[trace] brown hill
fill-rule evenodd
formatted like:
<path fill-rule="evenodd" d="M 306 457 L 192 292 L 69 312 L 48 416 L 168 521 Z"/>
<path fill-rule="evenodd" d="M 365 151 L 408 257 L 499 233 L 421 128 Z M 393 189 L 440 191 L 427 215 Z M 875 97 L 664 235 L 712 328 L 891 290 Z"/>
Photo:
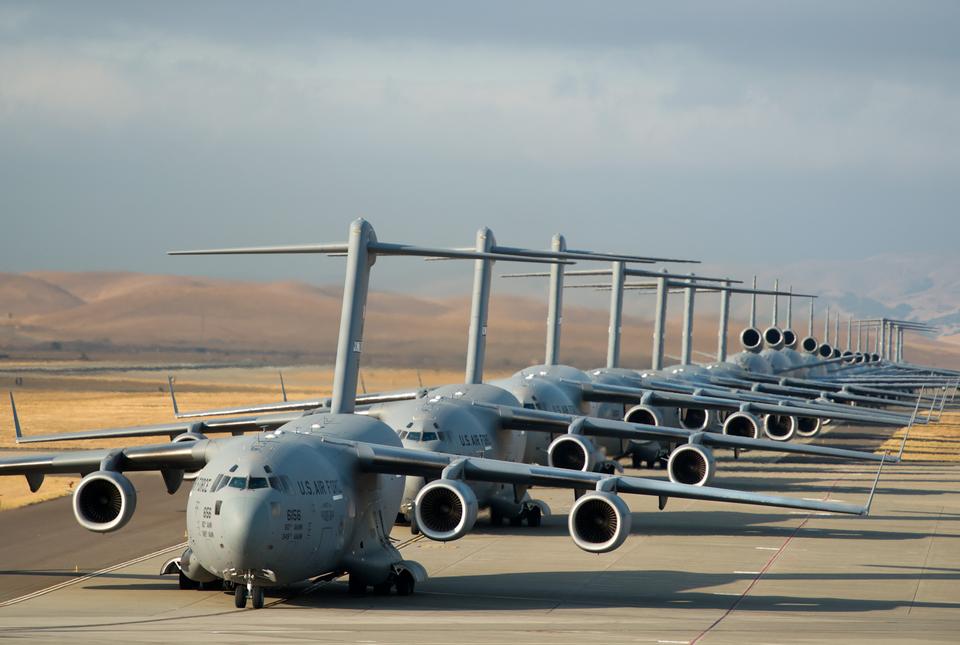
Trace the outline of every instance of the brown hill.
<path fill-rule="evenodd" d="M 125 358 L 160 362 L 174 359 L 207 362 L 239 361 L 328 364 L 333 360 L 340 315 L 340 289 L 295 282 L 250 282 L 207 278 L 127 273 L 65 273 L 45 272 L 22 275 L 0 274 L 0 312 L 6 313 L 0 323 L 0 352 L 16 358 L 72 358 L 84 353 L 90 358 Z M 368 307 L 365 334 L 365 364 L 372 366 L 458 368 L 463 366 L 470 304 L 466 297 L 430 298 L 387 292 L 372 292 Z M 486 365 L 492 370 L 510 369 L 543 361 L 546 303 L 536 298 L 494 294 L 492 301 Z M 567 306 L 564 313 L 562 360 L 583 367 L 602 366 L 606 353 L 607 313 L 601 309 Z M 652 325 L 646 318 L 627 316 L 623 326 L 623 364 L 641 367 L 649 364 Z M 939 365 L 959 365 L 960 345 L 912 339 L 908 359 Z M 696 319 L 694 360 L 709 360 L 716 347 L 716 319 L 706 314 Z M 679 320 L 673 319 L 668 326 L 667 354 L 679 354 Z M 735 334 L 742 326 L 733 322 L 729 347 L 736 349 Z"/>

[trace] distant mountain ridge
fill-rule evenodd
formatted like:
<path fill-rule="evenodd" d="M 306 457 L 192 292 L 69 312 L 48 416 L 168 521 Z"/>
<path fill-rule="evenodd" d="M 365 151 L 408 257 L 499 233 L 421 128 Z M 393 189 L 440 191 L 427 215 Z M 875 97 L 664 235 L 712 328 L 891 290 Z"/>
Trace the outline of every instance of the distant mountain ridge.
<path fill-rule="evenodd" d="M 315 286 L 296 281 L 260 282 L 181 276 L 99 272 L 37 272 L 25 274 L 0 274 L 0 355 L 23 358 L 104 357 L 159 361 L 167 360 L 222 361 L 249 360 L 258 362 L 330 364 L 334 358 L 341 306 L 339 286 Z M 470 303 L 466 296 L 430 297 L 375 291 L 370 294 L 364 342 L 364 364 L 388 367 L 463 367 Z M 492 298 L 486 362 L 490 369 L 511 369 L 542 362 L 545 334 L 546 303 L 541 297 L 495 293 Z M 565 305 L 560 360 L 584 368 L 602 366 L 606 355 L 608 316 L 606 309 Z M 649 365 L 652 325 L 646 316 L 623 317 L 622 365 L 642 368 Z M 695 360 L 707 361 L 716 351 L 716 311 L 705 305 L 696 319 L 694 339 Z M 960 364 L 960 344 L 946 351 L 951 346 L 916 338 L 907 357 L 940 365 Z M 667 325 L 666 354 L 679 355 L 680 317 L 672 314 Z M 732 353 L 740 349 L 736 339 L 744 322 L 732 321 L 728 341 Z"/>

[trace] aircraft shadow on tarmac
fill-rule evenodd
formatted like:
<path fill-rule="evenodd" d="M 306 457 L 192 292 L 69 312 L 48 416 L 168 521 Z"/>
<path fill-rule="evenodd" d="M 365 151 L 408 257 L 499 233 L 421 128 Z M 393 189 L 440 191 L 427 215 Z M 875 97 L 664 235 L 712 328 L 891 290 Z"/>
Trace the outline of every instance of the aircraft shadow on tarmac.
<path fill-rule="evenodd" d="M 418 587 L 418 593 L 408 598 L 350 597 L 342 583 L 325 585 L 308 594 L 294 595 L 285 602 L 289 605 L 303 607 L 379 610 L 452 611 L 532 610 L 568 607 L 607 607 L 729 609 L 740 596 L 695 590 L 739 583 L 745 588 L 755 576 L 729 573 L 695 573 L 658 570 L 630 571 L 599 570 L 568 572 L 539 572 L 441 577 L 432 579 Z M 788 612 L 865 612 L 894 610 L 902 607 L 923 608 L 960 608 L 960 603 L 914 601 L 911 596 L 895 600 L 879 600 L 810 596 L 763 595 L 752 592 L 738 604 L 738 610 Z M 938 580 L 959 581 L 960 572 L 953 570 L 938 572 L 917 570 L 913 573 L 892 572 L 832 574 L 828 573 L 764 574 L 762 581 L 810 583 L 815 588 L 817 581 L 857 581 L 869 586 L 872 581 L 891 581 Z"/>

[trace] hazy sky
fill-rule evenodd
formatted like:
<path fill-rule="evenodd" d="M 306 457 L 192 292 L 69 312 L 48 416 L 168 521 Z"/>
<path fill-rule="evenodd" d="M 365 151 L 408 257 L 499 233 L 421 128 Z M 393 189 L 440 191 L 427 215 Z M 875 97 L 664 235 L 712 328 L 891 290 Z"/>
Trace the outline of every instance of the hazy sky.
<path fill-rule="evenodd" d="M 179 259 L 163 255 L 171 248 L 341 240 L 351 218 L 368 217 L 383 240 L 452 245 L 469 244 L 479 224 L 491 226 L 503 244 L 545 246 L 552 232 L 563 231 L 575 246 L 696 257 L 715 262 L 777 262 L 891 251 L 954 251 L 960 237 L 960 3 L 954 2 L 412 2 L 196 3 L 0 2 L 0 271 L 113 269 L 333 281 L 342 264 L 317 258 Z M 407 260 L 380 274 L 380 286 L 433 279 L 422 264 Z"/>

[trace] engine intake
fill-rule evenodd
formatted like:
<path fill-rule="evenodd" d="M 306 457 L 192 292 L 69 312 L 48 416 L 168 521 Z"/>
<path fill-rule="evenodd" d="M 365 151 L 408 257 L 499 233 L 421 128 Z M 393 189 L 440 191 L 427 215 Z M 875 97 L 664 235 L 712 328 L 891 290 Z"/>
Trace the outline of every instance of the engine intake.
<path fill-rule="evenodd" d="M 112 471 L 97 471 L 84 477 L 78 485 L 73 496 L 73 508 L 75 516 L 80 525 L 89 531 L 105 533 L 120 529 L 130 520 L 135 510 L 137 498 L 135 489 L 130 480 L 120 473 Z"/>
<path fill-rule="evenodd" d="M 795 349 L 797 345 L 798 339 L 797 334 L 790 328 L 783 330 L 784 347 Z"/>
<path fill-rule="evenodd" d="M 668 460 L 667 469 L 670 480 L 676 483 L 698 486 L 708 485 L 712 480 L 715 473 L 715 460 L 711 451 L 704 446 L 688 444 L 679 447 L 672 452 Z"/>
<path fill-rule="evenodd" d="M 664 426 L 663 415 L 660 410 L 646 405 L 641 404 L 628 409 L 624 416 L 624 421 L 630 423 Z"/>
<path fill-rule="evenodd" d="M 776 350 L 782 349 L 784 345 L 784 336 L 782 331 L 778 327 L 770 326 L 763 333 L 763 339 L 766 347 Z"/>
<path fill-rule="evenodd" d="M 624 542 L 630 531 L 632 516 L 626 503 L 618 495 L 607 492 L 594 491 L 581 496 L 574 504 L 569 514 L 568 525 L 571 536 L 577 546 L 585 551 L 593 553 L 604 553 L 616 549 Z"/>
<path fill-rule="evenodd" d="M 816 339 L 811 336 L 806 336 L 801 342 L 801 347 L 803 351 L 812 354 L 816 353 L 819 345 L 816 340 Z"/>
<path fill-rule="evenodd" d="M 740 336 L 740 340 L 742 345 L 746 351 L 756 353 L 762 349 L 763 340 L 760 331 L 752 327 L 748 327 L 741 331 Z"/>
<path fill-rule="evenodd" d="M 723 424 L 723 434 L 756 439 L 760 437 L 762 426 L 762 422 L 755 415 L 745 412 L 739 411 L 729 416 Z"/>
<path fill-rule="evenodd" d="M 807 438 L 815 436 L 820 432 L 822 425 L 821 419 L 816 417 L 797 417 L 796 434 L 801 437 Z"/>
<path fill-rule="evenodd" d="M 817 355 L 823 359 L 827 359 L 833 356 L 833 349 L 828 343 L 824 343 L 819 345 L 817 349 Z"/>
<path fill-rule="evenodd" d="M 415 517 L 419 530 L 429 538 L 438 541 L 449 541 L 461 538 L 472 529 L 478 515 L 478 503 L 474 491 L 462 481 L 444 479 L 431 482 L 422 488 L 415 499 Z"/>
<path fill-rule="evenodd" d="M 568 434 L 557 438 L 548 446 L 548 464 L 553 467 L 589 472 L 594 470 L 597 463 L 597 450 L 589 439 L 581 436 Z"/>
<path fill-rule="evenodd" d="M 797 428 L 797 421 L 794 416 L 769 414 L 764 417 L 763 427 L 764 433 L 769 438 L 776 441 L 787 441 L 791 439 L 795 433 Z"/>
<path fill-rule="evenodd" d="M 678 415 L 679 422 L 682 428 L 690 430 L 705 430 L 711 425 L 711 417 L 709 411 L 705 409 L 695 408 L 678 408 Z"/>

